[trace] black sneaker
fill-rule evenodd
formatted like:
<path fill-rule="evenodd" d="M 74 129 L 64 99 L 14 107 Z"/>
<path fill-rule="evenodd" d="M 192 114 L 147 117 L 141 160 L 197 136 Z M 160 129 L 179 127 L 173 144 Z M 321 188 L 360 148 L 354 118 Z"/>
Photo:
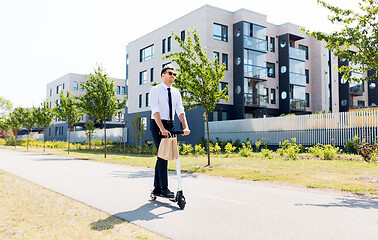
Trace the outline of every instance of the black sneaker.
<path fill-rule="evenodd" d="M 162 189 L 161 191 L 161 195 L 164 197 L 169 198 L 174 198 L 174 193 L 172 192 L 167 188 L 166 189 Z"/>
<path fill-rule="evenodd" d="M 161 191 L 162 192 L 160 187 L 158 188 L 155 187 L 153 191 L 151 192 L 155 195 L 161 195 Z"/>

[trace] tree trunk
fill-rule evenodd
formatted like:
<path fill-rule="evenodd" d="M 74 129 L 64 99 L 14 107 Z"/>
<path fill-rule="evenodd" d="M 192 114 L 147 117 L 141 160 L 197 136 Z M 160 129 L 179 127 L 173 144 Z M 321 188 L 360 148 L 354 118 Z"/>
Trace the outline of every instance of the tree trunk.
<path fill-rule="evenodd" d="M 104 131 L 105 145 L 105 153 L 104 158 L 106 158 L 107 152 L 107 145 L 106 130 L 106 119 L 104 122 Z"/>
<path fill-rule="evenodd" d="M 27 146 L 27 151 L 29 146 L 30 132 L 28 128 L 28 133 Z"/>
<path fill-rule="evenodd" d="M 46 136 L 46 127 L 44 130 L 44 147 L 43 152 L 45 152 L 45 146 L 46 138 L 45 140 Z"/>
<path fill-rule="evenodd" d="M 208 113 L 206 109 L 205 111 L 205 115 L 207 130 L 207 149 L 208 161 L 208 165 L 206 166 L 210 166 L 210 153 L 209 144 L 210 146 L 209 138 L 210 134 L 209 133 L 209 128 L 208 117 Z"/>
<path fill-rule="evenodd" d="M 89 150 L 91 150 L 91 136 L 89 136 Z"/>
<path fill-rule="evenodd" d="M 71 130 L 70 132 L 71 128 L 69 125 L 68 132 L 68 155 L 70 152 L 70 134 Z"/>

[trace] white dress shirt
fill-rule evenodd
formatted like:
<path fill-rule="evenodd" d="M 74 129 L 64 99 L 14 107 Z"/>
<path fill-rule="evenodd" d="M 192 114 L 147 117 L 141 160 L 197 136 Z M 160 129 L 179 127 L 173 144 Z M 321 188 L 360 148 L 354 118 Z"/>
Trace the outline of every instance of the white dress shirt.
<path fill-rule="evenodd" d="M 168 93 L 168 86 L 163 83 L 160 84 L 151 88 L 149 95 L 149 100 L 151 111 L 151 118 L 154 119 L 153 115 L 155 114 L 153 113 L 159 112 L 162 120 L 170 120 L 169 112 Z M 177 115 L 180 116 L 180 114 L 184 113 L 184 108 L 182 104 L 182 100 L 180 92 L 175 88 L 171 86 L 172 108 L 173 119 L 171 120 L 174 120 L 174 113 L 176 112 Z"/>

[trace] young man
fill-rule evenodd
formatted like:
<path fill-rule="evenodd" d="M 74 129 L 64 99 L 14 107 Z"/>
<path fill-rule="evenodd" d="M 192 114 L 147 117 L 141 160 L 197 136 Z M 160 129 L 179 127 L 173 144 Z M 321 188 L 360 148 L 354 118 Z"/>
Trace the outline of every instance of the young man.
<path fill-rule="evenodd" d="M 150 96 L 151 118 L 151 130 L 155 145 L 158 150 L 162 136 L 168 136 L 169 131 L 175 131 L 174 120 L 174 113 L 176 112 L 183 126 L 183 135 L 189 135 L 190 133 L 187 122 L 180 92 L 176 88 L 172 87 L 176 74 L 173 67 L 167 66 L 162 69 L 161 73 L 162 83 L 152 88 L 149 95 Z M 157 195 L 161 195 L 168 198 L 174 198 L 174 193 L 169 190 L 168 187 L 167 161 L 158 157 L 155 167 L 154 187 L 153 193 Z"/>

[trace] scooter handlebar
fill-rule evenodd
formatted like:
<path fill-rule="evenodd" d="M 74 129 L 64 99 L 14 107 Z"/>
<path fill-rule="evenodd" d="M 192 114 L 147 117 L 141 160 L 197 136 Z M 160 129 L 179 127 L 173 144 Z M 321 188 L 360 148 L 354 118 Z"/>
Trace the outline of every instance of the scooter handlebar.
<path fill-rule="evenodd" d="M 182 131 L 169 131 L 170 133 L 176 135 L 185 133 Z"/>

